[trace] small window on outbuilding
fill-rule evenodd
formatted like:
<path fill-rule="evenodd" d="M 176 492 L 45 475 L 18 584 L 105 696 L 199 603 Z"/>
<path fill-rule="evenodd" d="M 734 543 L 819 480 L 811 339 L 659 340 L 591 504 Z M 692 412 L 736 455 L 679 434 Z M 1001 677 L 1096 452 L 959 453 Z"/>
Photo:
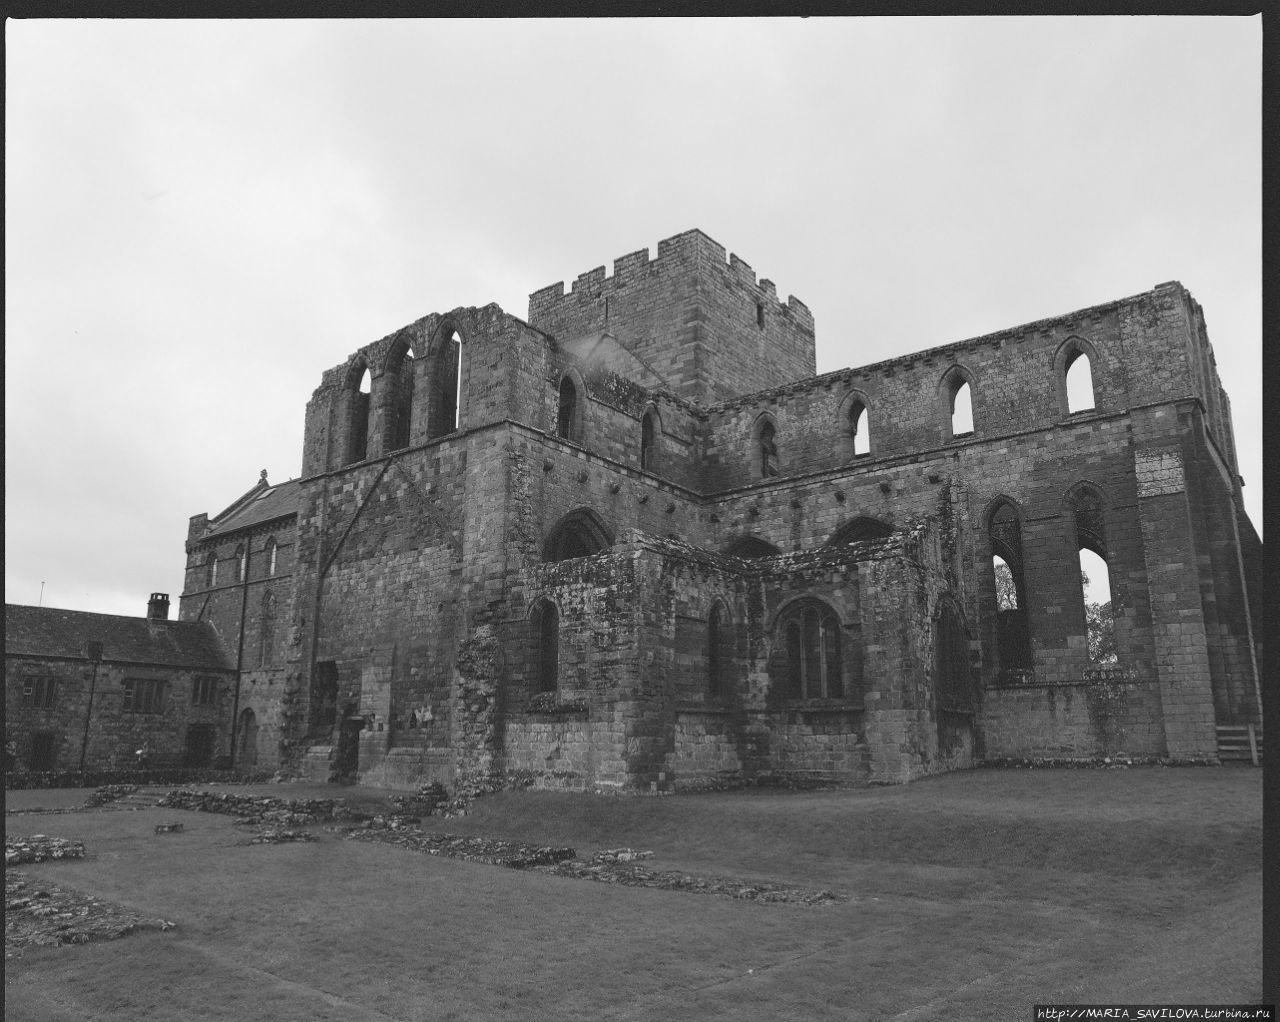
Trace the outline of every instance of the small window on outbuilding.
<path fill-rule="evenodd" d="M 160 714 L 164 713 L 165 681 L 156 679 L 126 679 L 123 684 L 123 692 L 124 696 L 122 709 L 126 712 L 140 714 Z"/>
<path fill-rule="evenodd" d="M 55 677 L 42 677 L 31 676 L 23 678 L 22 706 L 39 709 L 53 709 L 56 705 L 57 684 Z"/>
<path fill-rule="evenodd" d="M 207 676 L 199 676 L 194 679 L 192 687 L 192 706 L 211 706 L 215 705 L 218 688 L 218 679 Z"/>

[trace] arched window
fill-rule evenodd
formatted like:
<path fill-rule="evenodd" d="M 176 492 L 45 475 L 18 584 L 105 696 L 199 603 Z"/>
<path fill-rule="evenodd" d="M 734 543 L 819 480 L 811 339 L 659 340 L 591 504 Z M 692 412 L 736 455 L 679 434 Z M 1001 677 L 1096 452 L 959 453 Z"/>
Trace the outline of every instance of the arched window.
<path fill-rule="evenodd" d="M 559 615 L 556 605 L 550 600 L 542 599 L 535 606 L 532 614 L 537 692 L 555 692 L 558 687 L 558 661 Z"/>
<path fill-rule="evenodd" d="M 276 618 L 275 599 L 273 594 L 269 592 L 263 595 L 260 611 L 259 634 L 259 667 L 266 667 L 272 662 L 274 651 L 275 628 Z"/>
<path fill-rule="evenodd" d="M 757 434 L 757 447 L 758 467 L 760 478 L 770 478 L 778 475 L 778 452 L 776 442 L 776 428 L 773 422 L 767 418 L 762 421 Z"/>
<path fill-rule="evenodd" d="M 411 345 L 406 340 L 394 348 L 387 364 L 386 388 L 387 420 L 387 451 L 399 450 L 409 446 L 411 438 L 415 381 L 415 356 Z"/>
<path fill-rule="evenodd" d="M 246 579 L 247 557 L 246 547 L 242 544 L 237 546 L 235 553 L 236 565 L 236 579 L 237 583 L 243 583 Z"/>
<path fill-rule="evenodd" d="M 571 377 L 567 375 L 560 382 L 557 418 L 556 435 L 561 438 L 576 442 L 580 442 L 580 437 L 577 401 L 577 389 Z"/>
<path fill-rule="evenodd" d="M 753 536 L 745 536 L 736 540 L 725 549 L 724 553 L 728 555 L 746 559 L 753 559 L 776 556 L 782 553 L 780 549 L 764 540 Z"/>
<path fill-rule="evenodd" d="M 1095 406 L 1095 399 L 1090 360 L 1083 350 L 1077 349 L 1066 359 L 1066 389 L 1068 412 L 1072 413 L 1093 410 Z"/>
<path fill-rule="evenodd" d="M 1025 589 L 1025 577 L 1020 520 L 1017 510 L 1009 501 L 1002 499 L 995 504 L 988 518 L 988 533 L 991 546 L 996 605 L 996 632 L 1000 679 L 1006 683 L 1025 681 L 1033 663 Z"/>
<path fill-rule="evenodd" d="M 435 439 L 456 431 L 460 426 L 461 396 L 461 338 L 455 329 L 444 327 L 437 342 L 431 368 L 430 405 L 428 433 L 428 439 Z"/>
<path fill-rule="evenodd" d="M 859 516 L 839 528 L 832 536 L 828 545 L 835 546 L 886 538 L 893 534 L 893 526 L 883 520 L 866 516 Z"/>
<path fill-rule="evenodd" d="M 264 552 L 267 562 L 266 576 L 270 577 L 275 576 L 277 569 L 277 556 L 278 544 L 274 537 L 269 537 L 264 545 Z"/>
<path fill-rule="evenodd" d="M 1090 666 L 1100 668 L 1114 666 L 1120 660 L 1115 623 L 1116 604 L 1111 589 L 1105 522 L 1105 507 L 1101 493 L 1087 484 L 1080 484 L 1069 493 L 1068 501 L 1073 513 L 1081 582 L 1081 593 Z"/>
<path fill-rule="evenodd" d="M 214 588 L 217 584 L 217 559 L 216 552 L 210 550 L 205 562 L 205 579 L 207 588 Z"/>
<path fill-rule="evenodd" d="M 645 412 L 641 424 L 640 466 L 643 471 L 655 472 L 657 468 L 657 435 L 656 424 L 657 416 L 652 409 Z"/>
<path fill-rule="evenodd" d="M 709 695 L 716 698 L 728 695 L 731 679 L 731 669 L 734 646 L 732 624 L 727 612 L 718 600 L 712 607 L 708 616 L 706 657 L 707 673 L 707 690 Z"/>
<path fill-rule="evenodd" d="M 368 455 L 368 422 L 370 415 L 371 374 L 368 368 L 361 362 L 354 367 L 350 376 L 348 399 L 348 423 L 347 448 L 345 465 L 364 460 Z"/>
<path fill-rule="evenodd" d="M 843 660 L 839 619 L 829 607 L 817 600 L 805 600 L 788 609 L 778 622 L 777 633 L 781 641 L 784 655 L 784 693 L 786 698 L 795 700 L 842 699 L 845 693 Z"/>
<path fill-rule="evenodd" d="M 860 399 L 855 399 L 849 404 L 848 415 L 848 424 L 853 446 L 854 457 L 870 454 L 869 413 L 865 404 Z"/>
<path fill-rule="evenodd" d="M 951 393 L 951 431 L 953 436 L 960 436 L 974 432 L 972 406 L 971 389 L 968 382 L 962 380 Z"/>
<path fill-rule="evenodd" d="M 544 561 L 551 562 L 592 555 L 612 546 L 612 537 L 600 519 L 590 509 L 582 508 L 570 513 L 560 520 L 549 533 L 544 546 Z"/>

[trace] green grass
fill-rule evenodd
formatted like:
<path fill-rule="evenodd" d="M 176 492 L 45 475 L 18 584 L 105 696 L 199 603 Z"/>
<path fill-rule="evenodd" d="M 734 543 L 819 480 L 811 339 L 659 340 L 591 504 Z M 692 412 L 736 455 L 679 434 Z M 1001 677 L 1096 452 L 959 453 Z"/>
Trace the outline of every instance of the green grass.
<path fill-rule="evenodd" d="M 614 887 L 413 854 L 393 846 L 342 841 L 329 831 L 310 844 L 246 846 L 229 817 L 161 810 L 10 817 L 10 830 L 83 840 L 88 858 L 25 868 L 32 875 L 178 923 L 176 930 L 81 947 L 30 951 L 6 970 L 7 1019 L 136 1019 L 524 1019 L 919 1019 L 1026 1020 L 1035 1002 L 1249 1002 L 1261 999 L 1261 772 L 1251 769 L 1140 769 L 1125 770 L 973 771 L 902 787 L 836 792 L 749 792 L 642 799 L 530 792 L 486 796 L 465 819 L 424 821 L 433 830 L 575 846 L 582 853 L 619 845 L 654 851 L 653 867 L 835 889 L 851 900 L 819 908 L 748 903 L 695 894 Z M 182 819 L 182 834 L 153 835 L 156 821 Z M 375 806 L 385 795 L 347 789 L 336 791 Z"/>

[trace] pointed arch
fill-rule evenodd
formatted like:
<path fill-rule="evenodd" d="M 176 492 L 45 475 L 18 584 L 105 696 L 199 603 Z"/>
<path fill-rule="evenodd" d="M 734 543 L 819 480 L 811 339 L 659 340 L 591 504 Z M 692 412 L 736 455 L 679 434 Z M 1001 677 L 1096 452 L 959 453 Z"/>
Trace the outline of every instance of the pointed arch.
<path fill-rule="evenodd" d="M 754 559 L 777 556 L 783 553 L 779 548 L 765 540 L 753 535 L 744 535 L 730 542 L 723 551 L 727 555 L 747 559 Z"/>
<path fill-rule="evenodd" d="M 353 364 L 348 374 L 346 386 L 346 448 L 343 464 L 350 464 L 365 460 L 368 456 L 369 421 L 371 414 L 372 377 L 367 362 L 360 357 Z"/>
<path fill-rule="evenodd" d="M 386 451 L 403 450 L 410 445 L 412 437 L 413 412 L 416 377 L 415 355 L 410 336 L 403 334 L 390 346 L 384 366 L 383 385 L 386 414 Z"/>
<path fill-rule="evenodd" d="M 216 551 L 210 551 L 205 560 L 205 578 L 206 588 L 211 588 L 216 587 L 217 583 L 218 569 L 218 562 Z"/>
<path fill-rule="evenodd" d="M 236 576 L 235 582 L 240 583 L 245 582 L 247 577 L 247 549 L 244 543 L 237 545 L 235 552 Z"/>
<path fill-rule="evenodd" d="M 871 454 L 871 421 L 870 404 L 865 394 L 857 390 L 851 390 L 842 401 L 840 407 L 840 416 L 841 430 L 847 439 L 848 453 L 850 457 L 861 457 Z"/>
<path fill-rule="evenodd" d="M 272 577 L 276 574 L 278 566 L 278 544 L 274 536 L 268 536 L 264 544 L 263 551 L 266 562 L 266 577 Z"/>
<path fill-rule="evenodd" d="M 753 441 L 754 477 L 761 479 L 776 477 L 779 473 L 779 460 L 777 440 L 777 426 L 771 414 L 766 412 L 758 417 L 753 427 Z"/>
<path fill-rule="evenodd" d="M 429 383 L 428 390 L 428 440 L 436 439 L 457 431 L 461 425 L 462 399 L 462 372 L 463 338 L 451 320 L 445 320 L 437 328 L 429 347 L 428 358 Z"/>
<path fill-rule="evenodd" d="M 943 403 L 946 423 L 945 434 L 946 439 L 967 436 L 976 431 L 973 407 L 973 400 L 976 381 L 972 372 L 964 365 L 956 364 L 945 370 L 939 384 L 939 394 Z"/>
<path fill-rule="evenodd" d="M 733 621 L 727 606 L 723 600 L 717 598 L 713 602 L 708 613 L 706 643 L 706 674 L 707 694 L 713 698 L 721 698 L 729 694 L 732 681 L 732 666 L 736 645 Z"/>
<path fill-rule="evenodd" d="M 1001 496 L 991 502 L 985 515 L 986 529 L 991 549 L 992 587 L 996 610 L 995 626 L 999 677 L 1004 684 L 1025 681 L 1033 666 L 1033 661 L 1022 538 L 1021 514 L 1016 504 L 1009 498 Z"/>
<path fill-rule="evenodd" d="M 802 597 L 787 604 L 777 616 L 773 630 L 775 651 L 770 662 L 771 684 L 784 700 L 819 700 L 844 699 L 846 692 L 844 647 L 841 620 L 833 608 L 823 601 L 812 597 Z"/>
<path fill-rule="evenodd" d="M 556 425 L 556 435 L 561 438 L 580 445 L 584 439 L 585 386 L 579 374 L 571 369 L 563 373 L 558 390 Z"/>
<path fill-rule="evenodd" d="M 553 562 L 591 555 L 607 549 L 613 545 L 612 535 L 601 519 L 593 510 L 584 507 L 575 510 L 561 518 L 549 532 L 544 545 L 544 562 Z"/>
<path fill-rule="evenodd" d="M 1090 550 L 1105 560 L 1108 556 L 1106 530 L 1106 500 L 1102 490 L 1090 481 L 1080 481 L 1071 487 L 1065 497 L 1064 502 L 1074 526 L 1076 548 Z"/>
<path fill-rule="evenodd" d="M 1097 403 L 1096 371 L 1099 366 L 1098 349 L 1092 342 L 1082 337 L 1074 335 L 1062 342 L 1055 353 L 1053 363 L 1055 386 L 1062 416 L 1095 410 Z"/>
<path fill-rule="evenodd" d="M 858 516 L 838 528 L 828 541 L 827 546 L 836 546 L 871 540 L 885 539 L 894 533 L 894 527 L 884 520 L 868 516 Z"/>
<path fill-rule="evenodd" d="M 1068 491 L 1065 500 L 1074 524 L 1074 541 L 1080 575 L 1081 610 L 1090 664 L 1095 667 L 1112 666 L 1118 661 L 1120 650 L 1115 624 L 1115 612 L 1119 604 L 1112 590 L 1106 526 L 1107 504 L 1103 490 L 1088 481 L 1080 481 Z"/>

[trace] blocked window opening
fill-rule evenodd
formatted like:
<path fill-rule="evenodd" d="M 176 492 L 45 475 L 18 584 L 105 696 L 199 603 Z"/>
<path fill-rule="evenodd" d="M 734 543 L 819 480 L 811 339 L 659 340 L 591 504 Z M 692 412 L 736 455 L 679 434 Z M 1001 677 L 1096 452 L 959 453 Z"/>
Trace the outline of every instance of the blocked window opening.
<path fill-rule="evenodd" d="M 763 327 L 765 323 L 765 311 L 763 303 L 756 303 L 756 320 L 758 327 Z"/>
<path fill-rule="evenodd" d="M 213 706 L 216 702 L 218 687 L 218 681 L 215 677 L 202 676 L 194 679 L 192 689 L 192 706 Z"/>
<path fill-rule="evenodd" d="M 548 600 L 541 601 L 535 611 L 536 656 L 537 684 L 539 692 L 555 692 L 558 687 L 558 663 L 559 615 L 555 604 Z"/>
<path fill-rule="evenodd" d="M 51 709 L 55 707 L 57 686 L 55 677 L 25 677 L 23 683 L 22 706 L 38 709 Z"/>
<path fill-rule="evenodd" d="M 944 721 L 944 714 L 970 714 L 973 708 L 973 695 L 969 669 L 969 650 L 968 637 L 959 614 L 949 603 L 944 603 L 935 626 L 935 678 L 939 740 L 944 746 L 949 744 L 948 723 Z"/>
<path fill-rule="evenodd" d="M 951 393 L 951 431 L 953 436 L 958 436 L 974 432 L 971 390 L 969 383 L 962 380 Z"/>
<path fill-rule="evenodd" d="M 859 401 L 855 401 L 850 407 L 848 418 L 851 436 L 853 441 L 853 452 L 855 456 L 870 454 L 869 414 L 865 405 Z"/>
<path fill-rule="evenodd" d="M 260 613 L 259 632 L 259 667 L 269 666 L 274 658 L 276 615 L 276 605 L 274 595 L 269 592 L 263 595 Z"/>
<path fill-rule="evenodd" d="M 839 619 L 831 609 L 816 601 L 807 601 L 788 612 L 779 624 L 783 637 L 786 658 L 785 675 L 786 697 L 795 700 L 839 699 L 844 697 L 844 671 Z"/>
<path fill-rule="evenodd" d="M 239 717 L 238 738 L 236 753 L 236 765 L 241 768 L 254 766 L 257 762 L 257 748 L 258 726 L 255 712 L 250 708 L 246 708 Z"/>
<path fill-rule="evenodd" d="M 707 625 L 707 690 L 710 697 L 718 698 L 728 694 L 734 643 L 732 624 L 721 604 L 715 603 L 709 613 Z"/>
<path fill-rule="evenodd" d="M 657 468 L 655 417 L 653 412 L 649 411 L 644 414 L 641 424 L 641 445 L 640 454 L 641 470 L 652 472 Z"/>
<path fill-rule="evenodd" d="M 597 516 L 588 510 L 582 509 L 566 516 L 550 531 L 544 547 L 544 561 L 552 562 L 593 555 L 612 546 L 612 537 Z"/>
<path fill-rule="evenodd" d="M 165 681 L 155 679 L 126 679 L 123 685 L 124 696 L 122 709 L 126 712 L 141 714 L 160 714 L 164 713 Z"/>
<path fill-rule="evenodd" d="M 577 389 L 572 380 L 569 376 L 565 376 L 560 383 L 556 433 L 558 437 L 577 442 L 579 438 L 577 428 Z"/>
<path fill-rule="evenodd" d="M 349 397 L 350 404 L 349 413 L 347 464 L 363 461 L 368 455 L 368 423 L 370 412 L 371 374 L 368 368 L 364 367 L 356 387 Z"/>
<path fill-rule="evenodd" d="M 770 478 L 778 475 L 778 452 L 776 442 L 776 428 L 772 422 L 766 420 L 760 427 L 758 435 L 758 447 L 759 469 L 761 478 Z"/>
<path fill-rule="evenodd" d="M 411 438 L 415 381 L 415 355 L 411 346 L 406 346 L 402 354 L 389 366 L 390 374 L 388 382 L 389 398 L 389 425 L 388 450 L 400 450 L 409 446 Z"/>
<path fill-rule="evenodd" d="M 1066 362 L 1066 388 L 1069 413 L 1088 411 L 1095 409 L 1095 397 L 1089 356 L 1082 351 L 1076 350 Z"/>

